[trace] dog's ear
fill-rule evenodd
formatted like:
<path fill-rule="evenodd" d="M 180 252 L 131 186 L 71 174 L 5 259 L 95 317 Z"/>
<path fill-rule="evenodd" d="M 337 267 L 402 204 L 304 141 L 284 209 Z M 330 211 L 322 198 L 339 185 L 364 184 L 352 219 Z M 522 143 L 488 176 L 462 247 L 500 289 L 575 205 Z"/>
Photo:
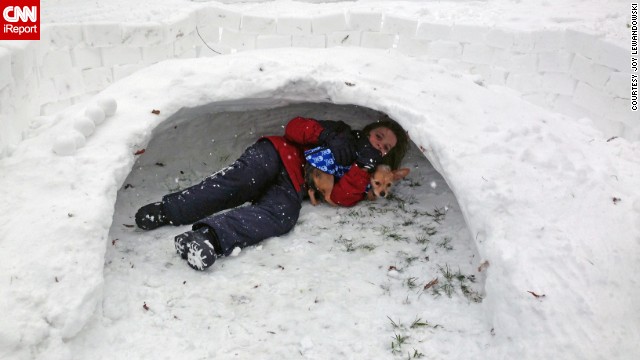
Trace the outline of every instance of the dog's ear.
<path fill-rule="evenodd" d="M 393 180 L 396 181 L 397 181 L 404 178 L 405 177 L 409 174 L 410 170 L 409 168 L 403 168 L 393 171 Z"/>

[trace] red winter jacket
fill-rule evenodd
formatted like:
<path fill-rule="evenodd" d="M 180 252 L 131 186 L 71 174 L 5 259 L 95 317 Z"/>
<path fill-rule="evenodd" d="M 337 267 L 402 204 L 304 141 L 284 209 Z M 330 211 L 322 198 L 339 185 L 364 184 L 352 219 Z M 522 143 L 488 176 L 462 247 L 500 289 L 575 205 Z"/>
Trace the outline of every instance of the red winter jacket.
<path fill-rule="evenodd" d="M 319 145 L 318 138 L 324 128 L 315 120 L 310 118 L 296 117 L 285 126 L 285 136 L 267 136 L 266 138 L 271 141 L 278 152 L 283 163 L 294 186 L 296 191 L 300 192 L 304 184 L 304 177 L 303 166 L 305 162 L 304 155 L 304 151 Z M 365 198 L 366 188 L 370 181 L 370 174 L 365 170 L 360 168 L 354 164 L 346 174 L 335 183 L 330 197 L 333 202 L 341 206 L 349 207 L 354 205 Z"/>

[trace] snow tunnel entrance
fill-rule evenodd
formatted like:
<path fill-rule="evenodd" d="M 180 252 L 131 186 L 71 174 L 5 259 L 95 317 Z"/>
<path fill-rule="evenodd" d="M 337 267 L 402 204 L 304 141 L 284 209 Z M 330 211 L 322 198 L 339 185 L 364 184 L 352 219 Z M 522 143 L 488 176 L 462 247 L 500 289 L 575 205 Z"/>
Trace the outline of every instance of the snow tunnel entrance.
<path fill-rule="evenodd" d="M 145 232 L 133 227 L 136 208 L 160 199 L 162 195 L 191 185 L 235 160 L 245 148 L 262 135 L 283 133 L 283 125 L 294 116 L 343 120 L 358 130 L 379 115 L 375 110 L 359 106 L 324 103 L 300 103 L 258 110 L 247 109 L 240 102 L 234 111 L 214 112 L 212 105 L 178 111 L 155 129 L 152 139 L 118 192 L 113 223 L 109 235 L 111 242 L 105 256 L 103 316 L 109 321 L 94 323 L 83 336 L 89 336 L 94 331 L 129 335 L 109 351 L 124 352 L 136 348 L 136 335 L 151 332 L 160 339 L 173 339 L 168 342 L 210 343 L 215 355 L 233 350 L 233 343 L 224 341 L 229 332 L 243 331 L 242 321 L 250 321 L 252 328 L 265 328 L 257 337 L 277 332 L 306 333 L 315 331 L 311 327 L 332 333 L 332 337 L 313 340 L 328 354 L 342 353 L 341 344 L 330 339 L 337 337 L 356 338 L 364 341 L 363 348 L 379 348 L 380 327 L 388 325 L 388 316 L 410 321 L 421 318 L 447 327 L 449 331 L 473 332 L 484 319 L 479 303 L 483 295 L 484 281 L 477 271 L 479 256 L 454 195 L 445 181 L 413 143 L 403 162 L 412 172 L 395 187 L 390 198 L 363 202 L 352 208 L 334 208 L 324 204 L 314 207 L 305 201 L 296 227 L 288 234 L 242 250 L 240 254 L 218 260 L 207 272 L 199 273 L 189 268 L 174 250 L 173 237 L 191 228 L 168 226 Z M 286 337 L 280 337 L 269 349 L 286 346 Z M 143 306 L 157 315 L 152 319 L 138 309 Z M 209 327 L 212 318 L 224 326 Z M 388 350 L 382 349 L 371 358 L 383 356 Z M 163 346 L 148 351 L 162 353 Z M 176 332 L 175 325 L 185 328 Z"/>

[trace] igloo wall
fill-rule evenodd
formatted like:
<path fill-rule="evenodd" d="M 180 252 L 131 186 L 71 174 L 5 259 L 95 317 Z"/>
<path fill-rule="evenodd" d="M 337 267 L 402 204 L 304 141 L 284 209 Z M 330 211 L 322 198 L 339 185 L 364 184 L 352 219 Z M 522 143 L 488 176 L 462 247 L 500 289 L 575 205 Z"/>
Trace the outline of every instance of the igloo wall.
<path fill-rule="evenodd" d="M 71 105 L 84 102 L 90 97 L 120 79 L 142 68 L 165 59 L 203 57 L 257 49 L 293 47 L 297 48 L 354 47 L 386 49 L 440 64 L 457 71 L 476 75 L 478 82 L 505 86 L 519 92 L 526 100 L 572 117 L 588 117 L 607 136 L 621 136 L 633 141 L 640 137 L 637 113 L 629 110 L 631 105 L 629 51 L 599 34 L 561 28 L 526 30 L 458 23 L 440 23 L 419 20 L 418 16 L 397 15 L 391 6 L 386 12 L 355 8 L 350 10 L 310 9 L 309 14 L 278 16 L 262 15 L 260 11 L 213 2 L 182 11 L 169 19 L 146 22 L 113 22 L 43 23 L 42 40 L 28 42 L 0 41 L 0 157 L 10 153 L 12 146 L 19 142 L 35 117 L 54 114 Z"/>

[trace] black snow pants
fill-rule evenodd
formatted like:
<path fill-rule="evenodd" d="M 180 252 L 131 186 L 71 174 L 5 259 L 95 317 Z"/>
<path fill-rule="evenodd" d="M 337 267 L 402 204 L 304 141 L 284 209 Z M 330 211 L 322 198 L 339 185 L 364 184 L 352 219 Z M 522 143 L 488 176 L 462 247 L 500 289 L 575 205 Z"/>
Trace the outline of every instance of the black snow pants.
<path fill-rule="evenodd" d="M 223 255 L 229 255 L 235 247 L 244 247 L 253 245 L 267 238 L 286 234 L 292 229 L 297 221 L 301 209 L 302 195 L 296 191 L 276 150 L 269 140 L 263 139 L 248 147 L 245 151 L 233 164 L 211 175 L 201 182 L 186 189 L 164 196 L 162 200 L 164 209 L 168 218 L 175 225 L 193 224 L 194 230 L 206 225 L 213 229 L 217 237 Z M 219 212 L 227 209 L 232 209 L 225 212 Z M 251 203 L 243 206 L 247 202 Z"/>

